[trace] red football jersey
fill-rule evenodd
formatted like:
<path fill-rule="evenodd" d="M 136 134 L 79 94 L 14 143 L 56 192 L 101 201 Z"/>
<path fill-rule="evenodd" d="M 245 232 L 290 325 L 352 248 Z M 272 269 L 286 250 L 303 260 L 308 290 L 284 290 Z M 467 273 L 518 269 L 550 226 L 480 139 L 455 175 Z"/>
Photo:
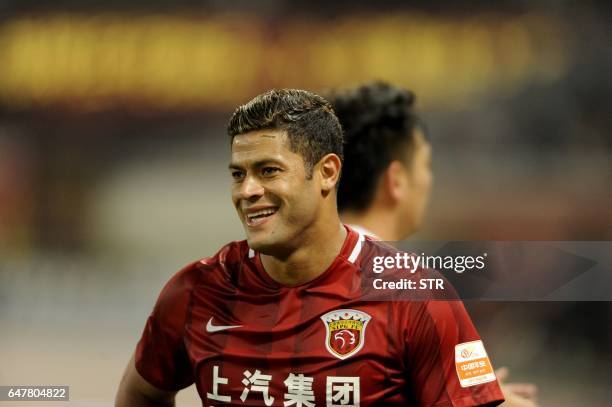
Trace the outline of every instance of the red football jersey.
<path fill-rule="evenodd" d="M 458 406 L 497 405 L 504 400 L 487 357 L 471 357 L 484 350 L 477 332 L 460 301 L 365 301 L 362 296 L 360 262 L 365 237 L 348 228 L 348 234 L 341 251 L 330 267 L 314 280 L 296 287 L 286 287 L 274 281 L 264 270 L 258 254 L 249 249 L 246 241 L 229 243 L 214 256 L 191 264 L 175 275 L 165 286 L 147 323 L 136 351 L 136 369 L 147 381 L 161 389 L 178 390 L 195 382 L 203 405 L 296 406 Z M 468 377 L 480 368 L 480 380 Z"/>

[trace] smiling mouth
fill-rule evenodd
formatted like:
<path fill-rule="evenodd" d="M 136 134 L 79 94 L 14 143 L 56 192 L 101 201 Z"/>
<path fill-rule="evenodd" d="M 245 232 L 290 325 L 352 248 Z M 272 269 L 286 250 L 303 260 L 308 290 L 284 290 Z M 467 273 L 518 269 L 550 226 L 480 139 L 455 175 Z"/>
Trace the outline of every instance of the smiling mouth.
<path fill-rule="evenodd" d="M 265 222 L 278 211 L 278 208 L 266 208 L 268 209 L 263 209 L 246 215 L 246 224 L 251 227 L 260 225 Z"/>

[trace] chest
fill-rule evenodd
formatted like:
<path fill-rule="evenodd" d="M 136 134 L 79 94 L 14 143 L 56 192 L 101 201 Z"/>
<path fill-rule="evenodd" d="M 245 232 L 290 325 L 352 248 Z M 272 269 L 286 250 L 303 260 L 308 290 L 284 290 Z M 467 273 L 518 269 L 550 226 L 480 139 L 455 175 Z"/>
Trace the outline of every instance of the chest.
<path fill-rule="evenodd" d="M 386 400 L 381 405 L 406 405 L 407 387 L 400 327 L 390 303 L 363 303 L 351 298 L 337 298 L 309 293 L 287 292 L 268 296 L 238 295 L 224 301 L 215 301 L 205 297 L 193 302 L 185 338 L 186 346 L 193 366 L 199 393 L 205 405 L 254 405 L 339 406 L 374 405 L 372 400 Z"/>

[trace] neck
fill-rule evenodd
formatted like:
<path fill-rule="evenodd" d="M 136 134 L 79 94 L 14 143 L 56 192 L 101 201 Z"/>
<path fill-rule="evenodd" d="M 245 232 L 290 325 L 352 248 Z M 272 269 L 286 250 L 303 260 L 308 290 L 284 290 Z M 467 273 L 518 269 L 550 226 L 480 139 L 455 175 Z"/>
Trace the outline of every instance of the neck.
<path fill-rule="evenodd" d="M 384 241 L 397 241 L 403 239 L 406 233 L 402 233 L 398 226 L 399 223 L 395 214 L 387 210 L 377 210 L 372 208 L 365 211 L 343 211 L 341 214 L 342 221 L 347 224 L 351 224 L 359 226 L 368 230 L 373 233 L 379 238 Z"/>
<path fill-rule="evenodd" d="M 336 214 L 335 221 L 327 222 L 318 222 L 320 227 L 300 235 L 301 244 L 288 254 L 281 257 L 261 254 L 261 260 L 265 270 L 271 278 L 283 285 L 290 286 L 300 285 L 313 280 L 324 272 L 333 262 L 340 252 L 345 240 L 347 232 Z"/>

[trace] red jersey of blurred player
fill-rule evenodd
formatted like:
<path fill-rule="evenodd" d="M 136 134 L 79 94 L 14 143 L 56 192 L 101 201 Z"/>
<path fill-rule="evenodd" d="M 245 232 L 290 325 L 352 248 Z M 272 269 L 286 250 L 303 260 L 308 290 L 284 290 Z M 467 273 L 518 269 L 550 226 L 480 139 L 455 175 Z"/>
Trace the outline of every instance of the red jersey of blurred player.
<path fill-rule="evenodd" d="M 359 259 L 364 244 L 358 234 L 345 228 L 339 220 L 336 204 L 336 187 L 340 174 L 343 132 L 327 101 L 306 91 L 283 90 L 266 92 L 240 108 L 233 115 L 228 129 L 233 142 L 230 169 L 233 179 L 232 200 L 245 229 L 247 241 L 226 246 L 217 255 L 182 269 L 165 287 L 146 326 L 134 358 L 125 374 L 117 398 L 117 405 L 147 405 L 152 396 L 171 402 L 176 391 L 195 381 L 204 405 L 330 405 L 406 405 L 413 401 L 418 405 L 471 405 L 497 404 L 503 400 L 481 342 L 460 302 L 368 302 L 361 299 Z"/>
<path fill-rule="evenodd" d="M 343 177 L 340 185 L 338 201 L 342 219 L 360 232 L 385 241 L 395 241 L 405 239 L 416 231 L 422 223 L 429 199 L 433 180 L 431 168 L 431 157 L 432 151 L 424 124 L 414 110 L 415 96 L 409 90 L 383 82 L 373 82 L 329 94 L 335 112 L 345 131 L 345 155 L 343 165 Z M 529 383 L 506 383 L 502 387 L 506 400 L 505 406 L 537 407 L 537 387 Z M 508 375 L 507 369 L 502 368 L 497 373 L 501 380 Z"/>

